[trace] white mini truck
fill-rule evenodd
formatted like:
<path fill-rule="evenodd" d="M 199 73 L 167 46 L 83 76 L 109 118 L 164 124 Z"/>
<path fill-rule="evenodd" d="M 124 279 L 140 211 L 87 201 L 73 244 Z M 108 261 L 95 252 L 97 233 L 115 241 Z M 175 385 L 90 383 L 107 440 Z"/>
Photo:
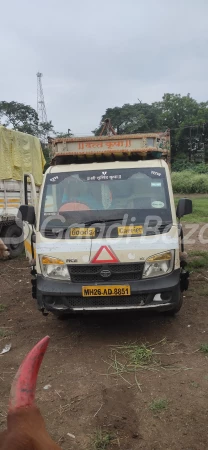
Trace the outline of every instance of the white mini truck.
<path fill-rule="evenodd" d="M 176 219 L 192 212 L 192 204 L 190 199 L 180 199 L 176 212 L 175 207 L 168 162 L 169 156 L 169 135 L 161 133 L 60 139 L 53 140 L 51 146 L 52 164 L 45 174 L 38 202 L 35 207 L 28 205 L 27 198 L 27 184 L 30 174 L 25 174 L 24 179 L 25 205 L 21 206 L 19 213 L 25 223 L 26 237 L 26 251 L 32 266 L 32 292 L 39 308 L 45 315 L 49 311 L 59 316 L 75 312 L 133 310 L 155 309 L 173 314 L 179 311 L 182 305 L 182 292 L 188 288 L 189 275 L 185 268 L 185 261 L 179 256 L 184 252 L 182 227 Z"/>

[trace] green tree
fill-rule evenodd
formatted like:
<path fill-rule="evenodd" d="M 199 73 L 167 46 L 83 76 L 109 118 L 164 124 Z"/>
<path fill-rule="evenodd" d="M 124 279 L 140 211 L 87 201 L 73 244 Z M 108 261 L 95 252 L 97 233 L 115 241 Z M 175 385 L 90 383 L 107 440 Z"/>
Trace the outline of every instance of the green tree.
<path fill-rule="evenodd" d="M 53 132 L 53 126 L 51 121 L 42 123 L 39 122 L 38 114 L 31 106 L 16 102 L 12 101 L 13 102 L 0 101 L 0 120 L 1 124 L 7 127 L 13 128 L 14 130 L 22 132 L 36 136 L 39 136 L 41 140 L 46 136 Z"/>
<path fill-rule="evenodd" d="M 1 124 L 7 127 L 11 127 L 15 130 L 34 135 L 37 135 L 38 131 L 38 115 L 36 111 L 28 105 L 26 105 L 12 101 L 13 102 L 0 101 L 0 118 Z"/>
<path fill-rule="evenodd" d="M 55 138 L 65 138 L 73 136 L 73 134 L 72 134 L 70 129 L 67 130 L 69 131 L 65 133 L 63 132 L 55 132 Z"/>
<path fill-rule="evenodd" d="M 54 133 L 54 127 L 51 120 L 47 122 L 39 122 L 38 127 L 38 135 L 42 141 L 47 140 L 47 137 L 51 134 L 49 133 Z"/>
<path fill-rule="evenodd" d="M 203 149 L 206 149 L 208 136 L 207 136 L 205 124 L 208 122 L 208 102 L 199 102 L 199 103 L 188 94 L 184 97 L 179 94 L 175 94 L 165 93 L 161 101 L 154 104 L 159 112 L 160 116 L 161 129 L 166 128 L 171 128 L 171 150 L 172 160 L 179 158 L 184 154 L 188 161 L 195 160 L 198 158 L 201 150 L 201 157 L 204 157 Z"/>
<path fill-rule="evenodd" d="M 167 128 L 176 129 L 182 129 L 187 126 L 194 125 L 201 125 L 208 120 L 208 102 L 203 102 L 199 103 L 188 94 L 186 96 L 182 96 L 179 94 L 174 94 L 166 93 L 163 97 L 161 102 L 152 103 L 157 109 L 161 117 L 161 123 L 163 127 Z"/>
<path fill-rule="evenodd" d="M 102 117 L 99 127 L 92 132 L 96 135 L 99 135 L 101 131 L 103 122 L 107 118 L 111 119 L 111 123 L 117 134 L 132 134 L 141 132 L 156 131 L 159 126 L 159 113 L 158 109 L 156 105 L 150 105 L 146 103 L 140 103 L 142 102 L 131 105 L 129 104 L 124 104 L 123 107 L 108 108 L 105 113 Z"/>

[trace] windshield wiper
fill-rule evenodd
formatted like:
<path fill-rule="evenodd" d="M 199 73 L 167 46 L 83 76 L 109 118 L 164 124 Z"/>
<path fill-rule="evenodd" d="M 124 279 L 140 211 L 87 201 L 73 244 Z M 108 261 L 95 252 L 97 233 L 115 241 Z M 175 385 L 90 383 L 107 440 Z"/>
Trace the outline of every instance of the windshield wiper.
<path fill-rule="evenodd" d="M 57 235 L 61 232 L 63 233 L 67 232 L 70 228 L 74 228 L 76 227 L 69 226 L 67 227 L 62 228 L 60 227 L 46 228 L 45 230 L 41 230 L 41 232 L 45 232 L 44 233 L 49 235 L 50 234 Z M 76 224 L 77 225 L 83 225 L 88 227 L 89 226 L 93 224 L 100 223 L 108 223 L 120 221 L 122 220 L 122 218 L 119 218 L 115 219 L 103 219 L 93 220 Z"/>
<path fill-rule="evenodd" d="M 101 219 L 88 221 L 83 223 L 85 226 L 89 226 L 93 224 L 102 223 L 106 223 L 115 222 L 123 220 L 123 218 L 118 218 L 114 219 Z"/>
<path fill-rule="evenodd" d="M 66 232 L 68 229 L 69 228 L 64 228 L 54 227 L 55 228 L 50 228 L 40 229 L 40 232 L 44 234 L 46 236 L 52 236 L 57 235 L 62 231 Z M 57 228 L 57 230 L 55 229 Z"/>

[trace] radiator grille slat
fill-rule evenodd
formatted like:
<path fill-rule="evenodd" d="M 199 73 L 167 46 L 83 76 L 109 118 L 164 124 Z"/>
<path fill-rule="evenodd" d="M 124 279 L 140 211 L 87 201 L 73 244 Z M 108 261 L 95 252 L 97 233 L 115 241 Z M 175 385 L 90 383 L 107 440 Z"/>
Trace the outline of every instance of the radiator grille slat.
<path fill-rule="evenodd" d="M 94 265 L 68 265 L 68 267 L 72 282 L 83 283 L 106 282 L 131 281 L 141 280 L 144 266 L 144 263 L 128 263 L 126 264 L 106 264 L 102 265 L 98 264 Z M 102 277 L 102 270 L 106 270 L 110 271 L 111 275 L 107 277 Z"/>
<path fill-rule="evenodd" d="M 87 297 L 89 298 L 78 296 L 54 297 L 46 298 L 46 303 L 48 299 L 49 304 L 53 303 L 57 305 L 58 303 L 63 304 L 69 308 L 76 308 L 99 307 L 134 306 L 144 305 L 150 303 L 152 299 L 152 296 L 147 294 L 142 294 L 138 295 L 127 296 L 105 297 Z"/>

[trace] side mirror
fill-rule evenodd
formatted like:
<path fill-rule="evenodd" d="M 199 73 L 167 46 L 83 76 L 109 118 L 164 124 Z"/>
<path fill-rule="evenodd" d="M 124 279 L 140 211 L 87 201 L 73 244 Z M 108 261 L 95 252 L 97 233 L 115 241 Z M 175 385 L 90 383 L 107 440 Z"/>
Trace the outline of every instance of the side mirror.
<path fill-rule="evenodd" d="M 25 205 L 21 205 L 18 212 L 18 218 L 22 221 L 28 222 L 31 225 L 35 225 L 36 219 L 35 214 L 35 210 L 33 206 Z"/>
<path fill-rule="evenodd" d="M 181 198 L 178 203 L 176 211 L 176 214 L 179 219 L 185 215 L 191 214 L 192 212 L 192 200 L 191 200 L 187 198 Z"/>

